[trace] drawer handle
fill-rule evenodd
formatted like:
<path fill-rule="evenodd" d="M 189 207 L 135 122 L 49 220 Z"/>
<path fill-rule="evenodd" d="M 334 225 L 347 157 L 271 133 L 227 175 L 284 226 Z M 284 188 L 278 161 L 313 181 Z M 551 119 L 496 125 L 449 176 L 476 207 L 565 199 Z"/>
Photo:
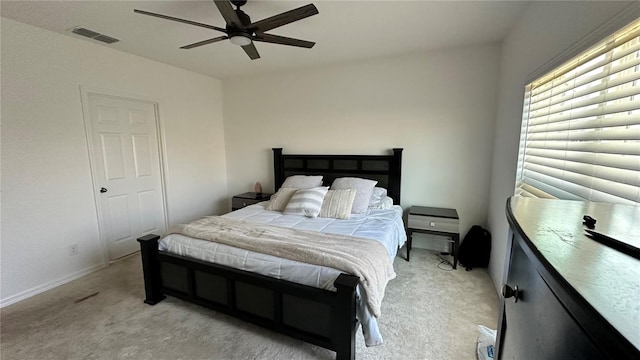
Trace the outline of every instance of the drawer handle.
<path fill-rule="evenodd" d="M 520 294 L 519 291 L 518 287 L 516 284 L 512 289 L 509 285 L 505 284 L 502 288 L 502 295 L 504 299 L 507 299 L 512 297 L 514 298 L 514 302 L 517 302 Z"/>

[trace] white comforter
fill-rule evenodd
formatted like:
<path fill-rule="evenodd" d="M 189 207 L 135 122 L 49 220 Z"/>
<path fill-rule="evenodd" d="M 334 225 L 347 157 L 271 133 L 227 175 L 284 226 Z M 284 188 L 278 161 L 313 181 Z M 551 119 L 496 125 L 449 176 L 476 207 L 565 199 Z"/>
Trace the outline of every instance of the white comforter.
<path fill-rule="evenodd" d="M 160 250 L 169 252 L 261 274 L 302 284 L 335 291 L 333 283 L 341 271 L 326 267 L 302 263 L 203 240 L 194 239 L 178 234 L 172 234 L 160 240 Z M 386 210 L 371 210 L 365 214 L 353 214 L 349 220 L 342 220 L 326 218 L 307 218 L 303 216 L 284 215 L 280 212 L 264 210 L 265 203 L 260 203 L 223 215 L 223 217 L 282 227 L 354 236 L 376 240 L 384 245 L 392 262 L 395 257 L 397 250 L 407 241 L 402 220 L 402 210 L 398 205 Z M 374 346 L 382 343 L 382 337 L 378 328 L 376 319 L 371 314 L 366 304 L 366 294 L 358 288 L 357 316 L 362 325 L 366 346 Z"/>

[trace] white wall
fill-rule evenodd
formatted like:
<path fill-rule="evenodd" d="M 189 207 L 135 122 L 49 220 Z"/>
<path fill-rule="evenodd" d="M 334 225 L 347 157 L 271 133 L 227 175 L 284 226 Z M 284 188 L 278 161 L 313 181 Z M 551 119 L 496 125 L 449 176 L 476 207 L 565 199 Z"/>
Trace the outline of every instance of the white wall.
<path fill-rule="evenodd" d="M 158 100 L 161 122 L 166 140 L 167 188 L 169 225 L 194 219 L 203 215 L 224 212 L 227 208 L 226 174 L 221 84 L 218 80 L 101 46 L 2 18 L 1 30 L 2 152 L 2 176 L 1 303 L 5 305 L 74 278 L 103 265 L 84 126 L 79 86 L 86 86 L 133 94 Z M 67 245 L 78 242 L 80 254 L 71 258 L 67 254 Z"/>
<path fill-rule="evenodd" d="M 499 63 L 499 44 L 490 44 L 443 50 L 325 67 L 223 81 L 225 132 L 229 190 L 233 193 L 252 191 L 254 182 L 261 181 L 266 191 L 273 191 L 273 172 L 272 147 L 283 147 L 285 153 L 383 154 L 394 147 L 404 147 L 401 204 L 406 208 L 415 205 L 451 207 L 458 209 L 463 235 L 472 224 L 486 224 L 489 182 Z"/>
<path fill-rule="evenodd" d="M 585 1 L 568 1 L 566 2 L 533 2 L 521 19 L 513 28 L 503 43 L 501 59 L 498 111 L 495 129 L 491 183 L 491 195 L 489 213 L 489 226 L 492 232 L 492 251 L 489 271 L 497 290 L 502 285 L 508 242 L 508 226 L 505 215 L 505 207 L 508 196 L 513 195 L 522 115 L 522 104 L 527 77 L 546 63 L 570 47 L 627 6 L 630 2 L 603 1 L 599 2 Z"/>

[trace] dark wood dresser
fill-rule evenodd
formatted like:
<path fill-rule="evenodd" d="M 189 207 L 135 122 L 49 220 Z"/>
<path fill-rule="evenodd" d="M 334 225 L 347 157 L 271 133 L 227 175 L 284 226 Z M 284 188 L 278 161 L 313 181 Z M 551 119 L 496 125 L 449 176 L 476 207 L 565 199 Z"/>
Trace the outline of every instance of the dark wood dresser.
<path fill-rule="evenodd" d="M 585 236 L 584 214 L 597 219 L 594 230 L 618 239 L 638 243 L 640 239 L 640 206 L 515 197 L 507 201 L 506 211 L 512 234 L 510 259 L 506 283 L 502 288 L 503 298 L 496 346 L 499 359 L 640 359 L 640 260 Z"/>

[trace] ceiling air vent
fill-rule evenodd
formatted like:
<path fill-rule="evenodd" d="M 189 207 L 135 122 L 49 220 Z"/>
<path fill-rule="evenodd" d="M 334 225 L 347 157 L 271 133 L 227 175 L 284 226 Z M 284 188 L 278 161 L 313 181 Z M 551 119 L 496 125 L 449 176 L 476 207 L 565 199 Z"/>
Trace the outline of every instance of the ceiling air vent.
<path fill-rule="evenodd" d="M 99 33 L 83 28 L 75 28 L 71 30 L 73 31 L 72 32 L 79 35 L 91 38 L 93 38 L 100 35 Z"/>
<path fill-rule="evenodd" d="M 104 35 L 99 35 L 93 38 L 96 40 L 104 42 L 108 44 L 114 43 L 119 41 L 120 40 Z"/>
<path fill-rule="evenodd" d="M 96 40 L 109 44 L 114 43 L 119 41 L 119 40 L 93 31 L 85 28 L 80 27 L 76 27 L 71 30 L 73 33 Z"/>

